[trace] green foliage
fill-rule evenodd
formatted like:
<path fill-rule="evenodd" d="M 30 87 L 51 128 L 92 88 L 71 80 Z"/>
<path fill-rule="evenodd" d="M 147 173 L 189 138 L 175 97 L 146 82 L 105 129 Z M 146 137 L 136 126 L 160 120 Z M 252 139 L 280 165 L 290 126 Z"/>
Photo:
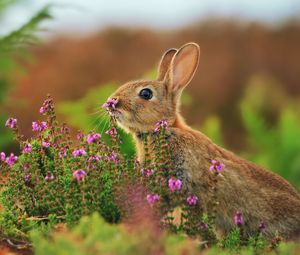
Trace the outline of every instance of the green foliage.
<path fill-rule="evenodd" d="M 231 250 L 238 250 L 241 242 L 241 232 L 240 228 L 236 227 L 223 239 L 220 244 L 223 248 Z"/>
<path fill-rule="evenodd" d="M 222 135 L 220 119 L 216 116 L 209 116 L 205 121 L 201 128 L 200 128 L 202 132 L 210 138 L 215 143 L 221 146 L 225 143 L 223 143 Z"/>
<path fill-rule="evenodd" d="M 277 106 L 279 109 L 269 108 L 269 104 L 266 104 L 266 101 L 277 101 L 271 97 L 277 95 L 282 95 L 282 92 L 275 92 L 279 89 L 274 85 L 265 86 L 263 91 L 260 82 L 262 81 L 257 78 L 251 83 L 250 83 L 244 99 L 241 101 L 240 108 L 243 122 L 247 132 L 247 137 L 249 145 L 245 152 L 246 156 L 251 160 L 261 165 L 273 170 L 285 178 L 298 188 L 299 188 L 300 178 L 300 139 L 296 139 L 300 136 L 300 119 L 299 114 L 292 101 L 293 100 L 289 100 L 290 104 L 282 108 Z M 265 115 L 272 114 L 271 110 L 279 112 L 275 115 L 279 116 L 272 128 L 267 125 L 267 123 Z M 277 102 L 280 106 L 280 101 L 277 96 L 275 96 L 278 101 Z M 252 95 L 259 95 L 256 97 Z"/>
<path fill-rule="evenodd" d="M 3 37 L 0 38 L 0 52 L 5 52 L 6 53 L 12 51 L 14 51 L 19 48 L 37 42 L 37 38 L 34 34 L 36 33 L 41 22 L 52 17 L 50 16 L 49 11 L 49 6 L 46 6 L 35 14 L 31 19 L 22 26 L 16 30 Z"/>
<path fill-rule="evenodd" d="M 249 240 L 248 246 L 238 249 L 236 248 L 240 245 L 238 241 L 240 232 L 238 229 L 233 230 L 224 242 L 229 249 L 222 248 L 215 246 L 200 253 L 198 240 L 193 240 L 177 234 L 177 235 L 155 230 L 148 226 L 143 224 L 130 227 L 122 224 L 116 225 L 112 225 L 105 222 L 99 215 L 95 213 L 91 216 L 82 218 L 77 226 L 71 230 L 56 231 L 51 233 L 50 237 L 36 230 L 31 232 L 30 236 L 33 244 L 35 254 L 51 255 L 70 254 L 78 255 L 99 254 L 195 254 L 218 255 L 230 255 L 234 254 L 241 255 L 261 255 L 265 254 L 272 255 L 298 255 L 300 251 L 300 245 L 296 243 L 281 243 L 276 250 L 272 250 L 267 247 L 264 239 L 261 234 L 255 239 Z"/>
<path fill-rule="evenodd" d="M 150 228 L 145 227 L 142 231 L 138 227 L 130 231 L 123 225 L 111 225 L 106 223 L 100 218 L 98 214 L 94 214 L 90 217 L 83 217 L 78 225 L 71 231 L 60 233 L 54 233 L 51 239 L 46 238 L 36 231 L 32 232 L 31 237 L 33 241 L 34 249 L 36 255 L 43 254 L 51 255 L 70 254 L 78 255 L 111 254 L 195 254 L 199 254 L 192 242 L 180 236 L 168 235 L 164 233 L 152 233 Z"/>

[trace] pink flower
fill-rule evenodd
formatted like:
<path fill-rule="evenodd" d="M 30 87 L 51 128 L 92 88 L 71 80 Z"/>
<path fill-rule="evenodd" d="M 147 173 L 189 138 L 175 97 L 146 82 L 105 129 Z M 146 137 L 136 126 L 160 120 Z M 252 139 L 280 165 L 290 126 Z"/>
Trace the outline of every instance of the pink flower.
<path fill-rule="evenodd" d="M 3 161 L 5 161 L 6 155 L 4 152 L 1 152 L 0 156 L 0 160 Z"/>
<path fill-rule="evenodd" d="M 81 169 L 79 170 L 77 170 L 73 172 L 73 178 L 77 179 L 77 181 L 85 180 L 84 179 L 86 176 L 87 178 L 87 175 L 85 171 Z"/>
<path fill-rule="evenodd" d="M 110 153 L 109 155 L 105 156 L 105 159 L 108 161 L 114 161 L 117 165 L 119 162 L 119 160 L 117 158 L 117 154 L 114 152 Z"/>
<path fill-rule="evenodd" d="M 52 98 L 48 97 L 43 103 L 43 104 L 39 111 L 42 115 L 43 114 L 51 112 L 54 110 L 53 102 Z"/>
<path fill-rule="evenodd" d="M 154 171 L 155 170 L 151 169 L 142 168 L 141 171 L 142 175 L 149 177 L 149 176 L 153 175 Z"/>
<path fill-rule="evenodd" d="M 155 125 L 155 127 L 154 132 L 156 133 L 160 131 L 162 129 L 166 129 L 167 131 L 168 127 L 168 122 L 165 120 L 160 120 L 162 121 L 158 121 Z"/>
<path fill-rule="evenodd" d="M 188 196 L 186 201 L 187 201 L 188 204 L 192 206 L 192 205 L 196 205 L 198 201 L 198 197 L 194 195 L 189 195 L 191 196 Z"/>
<path fill-rule="evenodd" d="M 112 128 L 106 131 L 105 133 L 111 136 L 112 137 L 116 136 L 117 134 L 117 129 L 114 127 L 112 127 Z"/>
<path fill-rule="evenodd" d="M 178 179 L 171 178 L 170 180 L 169 178 L 168 185 L 172 192 L 174 192 L 181 189 L 182 185 L 182 181 Z"/>
<path fill-rule="evenodd" d="M 88 134 L 87 139 L 87 143 L 90 144 L 97 141 L 101 138 L 101 134 L 97 133 L 91 133 L 93 134 Z"/>
<path fill-rule="evenodd" d="M 97 156 L 91 156 L 89 157 L 88 162 L 96 161 L 97 163 L 100 159 L 100 157 L 96 155 Z"/>
<path fill-rule="evenodd" d="M 30 153 L 32 149 L 32 145 L 29 143 L 25 145 L 23 149 L 23 153 Z"/>
<path fill-rule="evenodd" d="M 52 172 L 48 172 L 44 179 L 47 181 L 52 181 L 56 178 L 50 173 Z"/>
<path fill-rule="evenodd" d="M 24 181 L 27 183 L 31 181 L 30 180 L 32 176 L 32 174 L 30 173 L 24 177 Z"/>
<path fill-rule="evenodd" d="M 219 162 L 220 161 L 212 160 L 211 162 L 212 164 L 209 169 L 212 171 L 217 171 L 215 172 L 220 173 L 224 171 L 225 166 L 224 164 Z"/>
<path fill-rule="evenodd" d="M 149 204 L 152 205 L 159 201 L 160 200 L 160 196 L 157 194 L 151 193 L 153 194 L 148 194 L 146 198 Z"/>
<path fill-rule="evenodd" d="M 77 140 L 81 141 L 84 137 L 85 136 L 81 133 L 78 133 L 76 136 Z"/>
<path fill-rule="evenodd" d="M 100 157 L 96 155 L 95 156 L 91 156 L 89 157 L 87 163 L 88 161 L 87 168 L 88 170 L 96 168 L 96 164 L 95 163 L 100 161 Z"/>
<path fill-rule="evenodd" d="M 18 159 L 18 157 L 13 154 L 12 152 L 9 157 L 6 158 L 6 163 L 12 167 L 14 164 Z"/>
<path fill-rule="evenodd" d="M 42 121 L 40 125 L 42 131 L 43 130 L 44 130 L 48 128 L 47 122 L 43 121 Z"/>
<path fill-rule="evenodd" d="M 16 128 L 17 124 L 17 119 L 11 118 L 10 118 L 6 121 L 5 126 L 8 127 L 12 129 Z"/>
<path fill-rule="evenodd" d="M 67 153 L 65 148 L 61 148 L 60 152 L 59 153 L 59 158 L 62 158 L 67 156 Z"/>
<path fill-rule="evenodd" d="M 40 125 L 36 122 L 32 122 L 32 130 L 35 131 L 41 131 Z"/>
<path fill-rule="evenodd" d="M 35 131 L 42 131 L 48 128 L 48 126 L 46 122 L 44 121 L 40 123 L 36 122 L 32 122 L 32 130 Z"/>
<path fill-rule="evenodd" d="M 259 230 L 260 232 L 264 232 L 265 228 L 265 224 L 266 223 L 262 222 L 259 224 Z"/>
<path fill-rule="evenodd" d="M 207 230 L 208 228 L 208 224 L 207 224 L 203 222 L 201 222 L 200 225 L 200 229 L 203 230 Z"/>
<path fill-rule="evenodd" d="M 42 143 L 42 147 L 45 148 L 51 147 L 49 146 L 51 145 L 49 141 L 43 141 Z"/>
<path fill-rule="evenodd" d="M 118 99 L 116 98 L 110 98 L 103 104 L 102 108 L 110 109 L 109 108 L 115 109 L 116 106 L 118 102 Z"/>
<path fill-rule="evenodd" d="M 46 108 L 42 106 L 39 111 L 41 114 L 47 113 L 46 112 Z"/>
<path fill-rule="evenodd" d="M 73 151 L 73 156 L 76 157 L 82 156 L 86 156 L 87 154 L 85 150 L 81 148 L 77 149 Z"/>
<path fill-rule="evenodd" d="M 244 224 L 244 221 L 243 216 L 241 212 L 237 211 L 234 217 L 234 221 L 235 225 L 240 226 Z"/>

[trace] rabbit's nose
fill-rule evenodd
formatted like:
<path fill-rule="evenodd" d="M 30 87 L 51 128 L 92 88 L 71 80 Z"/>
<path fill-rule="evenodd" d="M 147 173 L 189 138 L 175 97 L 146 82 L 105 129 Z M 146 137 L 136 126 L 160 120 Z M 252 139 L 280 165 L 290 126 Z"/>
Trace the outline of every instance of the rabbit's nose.
<path fill-rule="evenodd" d="M 119 101 L 119 97 L 117 96 L 111 98 L 116 102 L 117 102 L 116 105 Z"/>

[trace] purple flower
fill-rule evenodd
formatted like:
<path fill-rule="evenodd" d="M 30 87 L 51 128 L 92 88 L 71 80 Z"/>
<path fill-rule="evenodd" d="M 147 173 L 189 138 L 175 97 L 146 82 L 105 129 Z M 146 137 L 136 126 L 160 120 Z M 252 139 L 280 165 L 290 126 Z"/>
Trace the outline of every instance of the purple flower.
<path fill-rule="evenodd" d="M 6 158 L 6 163 L 11 166 L 15 165 L 14 164 L 18 159 L 17 155 L 16 157 L 12 152 L 9 157 Z"/>
<path fill-rule="evenodd" d="M 47 181 L 52 181 L 56 178 L 50 173 L 52 172 L 48 172 L 44 179 Z"/>
<path fill-rule="evenodd" d="M 240 226 L 244 224 L 244 220 L 243 216 L 241 212 L 237 211 L 234 217 L 234 221 L 235 225 Z"/>
<path fill-rule="evenodd" d="M 109 155 L 105 156 L 105 159 L 108 161 L 114 161 L 117 165 L 119 162 L 119 160 L 117 158 L 117 154 L 115 152 L 111 152 Z"/>
<path fill-rule="evenodd" d="M 36 122 L 32 122 L 32 130 L 35 131 L 41 131 L 41 129 L 40 125 Z"/>
<path fill-rule="evenodd" d="M 198 201 L 198 197 L 194 195 L 189 195 L 191 196 L 188 196 L 186 201 L 187 201 L 188 204 L 192 206 L 192 205 L 196 205 Z"/>
<path fill-rule="evenodd" d="M 265 224 L 266 223 L 262 222 L 259 224 L 259 230 L 260 232 L 264 232 L 265 228 Z"/>
<path fill-rule="evenodd" d="M 160 120 L 162 121 L 158 121 L 155 125 L 155 127 L 154 132 L 156 133 L 160 131 L 162 129 L 166 129 L 167 131 L 168 126 L 168 122 L 165 120 Z"/>
<path fill-rule="evenodd" d="M 82 133 L 78 133 L 76 136 L 77 140 L 80 141 L 84 138 L 84 135 Z"/>
<path fill-rule="evenodd" d="M 176 190 L 180 190 L 182 186 L 182 181 L 178 179 L 172 178 L 171 177 L 168 181 L 168 185 L 172 192 L 175 192 Z"/>
<path fill-rule="evenodd" d="M 77 149 L 73 151 L 73 156 L 76 157 L 82 156 L 86 156 L 87 154 L 85 150 L 81 148 Z"/>
<path fill-rule="evenodd" d="M 151 169 L 142 168 L 141 170 L 141 174 L 148 177 L 152 175 L 153 175 L 154 171 L 155 170 Z"/>
<path fill-rule="evenodd" d="M 100 157 L 96 155 L 97 156 L 91 156 L 89 157 L 88 162 L 96 161 L 97 163 L 100 159 Z"/>
<path fill-rule="evenodd" d="M 85 171 L 81 169 L 79 170 L 77 170 L 73 172 L 73 178 L 77 179 L 77 181 L 79 181 L 84 180 L 84 179 L 87 175 Z"/>
<path fill-rule="evenodd" d="M 39 111 L 42 115 L 43 114 L 51 112 L 54 110 L 53 102 L 52 98 L 48 97 L 43 103 L 43 104 Z"/>
<path fill-rule="evenodd" d="M 48 128 L 47 122 L 43 121 L 42 121 L 40 125 L 42 131 L 43 130 L 44 130 Z"/>
<path fill-rule="evenodd" d="M 32 145 L 29 143 L 25 145 L 23 149 L 23 153 L 30 153 L 32 149 Z"/>
<path fill-rule="evenodd" d="M 41 114 L 47 113 L 46 112 L 46 108 L 42 106 L 39 111 Z"/>
<path fill-rule="evenodd" d="M 116 98 L 108 98 L 108 99 L 102 106 L 102 108 L 108 109 L 110 108 L 115 109 L 116 106 L 118 102 L 118 99 Z"/>
<path fill-rule="evenodd" d="M 151 193 L 153 194 L 148 194 L 146 198 L 149 204 L 152 205 L 159 201 L 160 200 L 160 196 L 157 194 Z"/>
<path fill-rule="evenodd" d="M 117 134 L 117 129 L 114 127 L 112 127 L 112 128 L 106 131 L 105 133 L 111 136 L 112 137 L 116 136 Z"/>
<path fill-rule="evenodd" d="M 51 147 L 49 146 L 51 145 L 49 141 L 43 141 L 42 143 L 42 147 L 45 148 Z"/>
<path fill-rule="evenodd" d="M 62 158 L 67 156 L 67 153 L 65 148 L 61 148 L 60 152 L 59 153 L 59 158 Z"/>
<path fill-rule="evenodd" d="M 44 121 L 40 123 L 36 122 L 32 122 L 32 130 L 35 131 L 41 131 L 47 129 L 48 127 L 47 123 Z"/>
<path fill-rule="evenodd" d="M 24 181 L 28 183 L 30 181 L 32 174 L 30 173 L 24 177 Z"/>
<path fill-rule="evenodd" d="M 12 129 L 16 128 L 17 123 L 17 119 L 11 118 L 10 118 L 6 121 L 5 126 L 8 127 Z"/>
<path fill-rule="evenodd" d="M 209 229 L 208 228 L 208 224 L 207 224 L 203 222 L 201 222 L 200 225 L 200 229 L 205 230 Z"/>
<path fill-rule="evenodd" d="M 212 164 L 209 169 L 212 171 L 214 171 L 218 173 L 220 173 L 224 171 L 225 165 L 216 160 L 212 160 L 211 162 Z"/>
<path fill-rule="evenodd" d="M 4 152 L 1 152 L 0 156 L 0 160 L 3 161 L 5 161 L 6 155 Z"/>
<path fill-rule="evenodd" d="M 87 139 L 87 143 L 90 144 L 97 141 L 101 138 L 101 134 L 97 133 L 90 133 L 92 134 L 88 134 Z"/>
<path fill-rule="evenodd" d="M 96 168 L 96 164 L 95 163 L 100 161 L 100 157 L 96 155 L 94 156 L 90 156 L 87 161 L 88 162 L 87 167 L 88 170 Z"/>

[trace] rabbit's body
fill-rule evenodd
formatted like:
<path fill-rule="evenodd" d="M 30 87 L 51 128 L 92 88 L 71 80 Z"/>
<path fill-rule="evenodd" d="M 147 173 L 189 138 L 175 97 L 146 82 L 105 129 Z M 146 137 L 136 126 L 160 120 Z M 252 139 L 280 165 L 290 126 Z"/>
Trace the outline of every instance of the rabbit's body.
<path fill-rule="evenodd" d="M 271 172 L 241 158 L 215 144 L 207 137 L 201 133 L 193 130 L 181 123 L 176 127 L 176 121 L 174 127 L 169 127 L 170 137 L 167 139 L 173 155 L 172 162 L 173 160 L 172 170 L 176 177 L 183 181 L 183 190 L 188 194 L 196 194 L 202 206 L 207 210 L 206 206 L 210 203 L 215 191 L 218 203 L 216 207 L 216 222 L 217 228 L 225 234 L 229 232 L 234 226 L 233 217 L 237 211 L 242 212 L 245 223 L 244 230 L 247 235 L 255 235 L 258 231 L 259 225 L 262 221 L 266 224 L 265 234 L 269 237 L 274 236 L 277 230 L 279 235 L 289 239 L 296 238 L 300 233 L 300 198 L 298 193 L 287 181 Z M 213 191 L 214 182 L 212 178 L 212 174 L 209 168 L 213 158 L 225 164 L 225 171 L 217 177 L 217 190 Z M 145 152 L 143 146 L 143 141 L 137 138 L 139 160 L 143 163 L 143 156 Z"/>
<path fill-rule="evenodd" d="M 238 157 L 232 153 L 214 144 L 208 137 L 186 125 L 179 113 L 180 97 L 182 91 L 192 78 L 198 65 L 200 54 L 199 46 L 191 42 L 178 50 L 172 48 L 164 54 L 160 64 L 158 77 L 156 81 L 139 81 L 127 83 L 119 88 L 112 96 L 118 103 L 110 108 L 110 112 L 115 118 L 120 126 L 129 132 L 135 137 L 139 159 L 143 162 L 143 158 L 145 153 L 142 140 L 138 137 L 143 133 L 153 133 L 154 124 L 161 120 L 167 120 L 171 134 L 168 140 L 172 153 L 173 169 L 177 177 L 183 181 L 183 192 L 197 195 L 205 211 L 212 199 L 213 192 L 216 192 L 218 202 L 216 217 L 216 224 L 219 230 L 225 233 L 231 230 L 234 225 L 233 217 L 237 211 L 241 212 L 245 221 L 245 234 L 257 233 L 259 224 L 264 221 L 266 227 L 265 232 L 268 237 L 272 237 L 276 231 L 283 237 L 287 239 L 297 238 L 300 233 L 300 197 L 296 190 L 284 179 L 273 173 Z M 225 171 L 218 176 L 217 187 L 216 191 L 211 190 L 214 183 L 214 178 L 209 168 L 213 159 L 225 164 Z M 155 155 L 154 151 L 150 149 L 150 154 Z"/>

